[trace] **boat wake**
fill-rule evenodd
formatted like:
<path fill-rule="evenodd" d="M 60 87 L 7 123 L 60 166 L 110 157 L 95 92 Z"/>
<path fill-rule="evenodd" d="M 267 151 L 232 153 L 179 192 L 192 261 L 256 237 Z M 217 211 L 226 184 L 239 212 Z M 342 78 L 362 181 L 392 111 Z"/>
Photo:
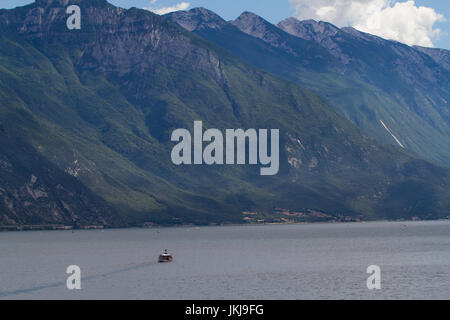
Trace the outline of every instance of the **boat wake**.
<path fill-rule="evenodd" d="M 158 265 L 158 262 L 146 262 L 138 264 L 132 264 L 126 267 L 119 269 L 110 271 L 105 273 L 93 275 L 82 277 L 82 281 L 86 281 L 99 279 L 122 273 Z M 17 295 L 23 294 L 27 294 L 46 289 L 61 287 L 65 287 L 67 282 L 56 282 L 38 285 L 33 287 L 14 290 L 8 291 L 3 291 L 5 292 L 0 291 L 0 298 L 4 298 Z"/>

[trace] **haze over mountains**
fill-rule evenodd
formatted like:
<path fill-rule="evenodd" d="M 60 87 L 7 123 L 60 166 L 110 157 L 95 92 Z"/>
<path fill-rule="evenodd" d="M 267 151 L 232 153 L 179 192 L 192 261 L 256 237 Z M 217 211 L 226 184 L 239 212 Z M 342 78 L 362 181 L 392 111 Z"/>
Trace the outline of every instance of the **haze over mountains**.
<path fill-rule="evenodd" d="M 433 59 L 426 54 L 399 44 L 389 49 L 375 46 L 364 35 L 338 34 L 334 51 L 319 42 L 294 36 L 247 12 L 232 24 L 203 9 L 161 17 L 145 10 L 117 8 L 103 0 L 71 0 L 82 8 L 82 30 L 67 30 L 66 0 L 40 0 L 25 7 L 0 11 L 0 225 L 55 223 L 71 224 L 138 225 L 144 222 L 165 223 L 241 223 L 244 211 L 258 212 L 270 220 L 277 208 L 306 212 L 320 212 L 334 218 L 344 215 L 360 219 L 408 219 L 414 217 L 427 219 L 448 217 L 450 205 L 450 170 L 419 159 L 423 155 L 412 147 L 419 145 L 437 162 L 447 160 L 448 112 L 439 101 L 449 90 L 438 81 L 448 81 L 448 71 L 435 62 L 443 57 L 440 53 Z M 192 129 L 194 120 L 202 120 L 205 128 L 249 128 L 280 129 L 280 172 L 277 176 L 265 177 L 259 176 L 259 166 L 174 166 L 170 159 L 172 130 L 179 128 Z M 413 64 L 387 60 L 381 72 L 369 61 L 352 57 L 352 51 L 373 49 L 379 62 L 379 55 L 410 54 L 425 64 L 419 72 Z M 392 144 L 392 136 L 380 123 L 380 119 L 406 148 L 416 151 L 417 155 L 399 146 L 384 145 L 353 124 Z M 414 77 L 423 72 L 423 84 Z M 177 20 L 186 30 L 169 20 Z M 405 72 L 400 76 L 394 66 Z M 419 104 L 419 99 L 425 99 L 427 104 Z M 369 46 L 359 49 L 360 42 Z M 336 110 L 354 122 L 345 119 Z"/>
<path fill-rule="evenodd" d="M 253 13 L 245 12 L 234 21 L 227 22 L 214 13 L 202 8 L 198 8 L 185 12 L 181 11 L 168 14 L 168 18 L 186 28 L 223 47 L 242 59 L 274 74 L 296 82 L 325 98 L 338 112 L 367 132 L 384 142 L 405 147 L 420 156 L 441 165 L 450 166 L 450 103 L 450 75 L 449 50 L 413 47 L 360 32 L 352 28 L 339 28 L 327 22 L 317 22 L 313 20 L 299 21 L 294 18 L 288 18 L 275 26 Z"/>

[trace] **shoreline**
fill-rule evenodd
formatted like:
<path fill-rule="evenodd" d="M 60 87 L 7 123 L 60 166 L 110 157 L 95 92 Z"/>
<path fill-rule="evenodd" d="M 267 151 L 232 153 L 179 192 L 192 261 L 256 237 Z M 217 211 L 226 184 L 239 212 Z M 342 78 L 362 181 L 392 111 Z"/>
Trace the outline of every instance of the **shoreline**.
<path fill-rule="evenodd" d="M 429 222 L 450 221 L 450 218 L 440 218 L 442 219 L 416 220 L 412 219 L 408 220 L 392 220 L 384 219 L 378 220 L 344 221 L 326 221 L 296 222 L 284 223 L 280 222 L 266 223 L 240 223 L 218 224 L 210 224 L 206 225 L 194 224 L 160 224 L 162 225 L 155 224 L 150 226 L 146 225 L 137 226 L 115 227 L 110 227 L 102 225 L 93 225 L 74 228 L 73 226 L 63 225 L 32 225 L 10 226 L 0 226 L 0 233 L 13 232 L 51 231 L 77 231 L 100 230 L 112 230 L 135 229 L 151 229 L 174 228 L 195 228 L 218 227 L 254 226 L 275 225 L 285 226 L 286 225 L 310 225 L 333 224 L 343 225 L 344 224 L 356 224 L 361 223 L 361 224 L 381 222 L 399 223 L 403 222 L 407 223 L 416 222 Z"/>

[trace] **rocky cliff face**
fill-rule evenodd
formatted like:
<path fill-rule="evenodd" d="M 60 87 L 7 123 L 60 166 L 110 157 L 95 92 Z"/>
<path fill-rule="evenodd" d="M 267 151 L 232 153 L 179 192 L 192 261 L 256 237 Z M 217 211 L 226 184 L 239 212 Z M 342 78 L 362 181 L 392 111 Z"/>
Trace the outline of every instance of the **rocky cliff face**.
<path fill-rule="evenodd" d="M 99 0 L 92 1 L 78 0 L 69 4 L 79 4 L 82 9 L 82 29 L 70 32 L 66 29 L 66 21 L 68 17 L 65 10 L 68 2 L 64 0 L 41 0 L 22 11 L 12 19 L 9 11 L 0 12 L 0 22 L 4 23 L 28 39 L 45 44 L 57 42 L 70 46 L 76 43 L 77 54 L 73 56 L 76 66 L 83 70 L 88 70 L 98 72 L 117 73 L 120 77 L 130 73 L 141 74 L 145 72 L 155 72 L 161 66 L 180 63 L 184 57 L 189 56 L 196 69 L 210 74 L 216 77 L 220 77 L 219 62 L 218 57 L 213 51 L 194 45 L 186 36 L 185 32 L 178 27 L 145 10 L 132 9 L 126 10 L 110 5 L 107 1 Z"/>
<path fill-rule="evenodd" d="M 219 16 L 211 11 L 207 10 L 203 8 L 193 8 L 195 9 L 189 10 L 189 14 L 186 14 L 186 12 L 178 11 L 171 13 L 170 16 L 180 25 L 185 29 L 189 31 L 193 31 L 205 29 L 218 29 L 223 27 L 227 25 L 227 22 Z"/>
<path fill-rule="evenodd" d="M 2 148 L 0 148 L 0 226 L 11 226 L 51 224 L 62 224 L 76 227 L 86 225 L 93 225 L 110 227 L 126 225 L 111 206 L 75 178 L 73 173 L 69 174 L 63 171 L 46 159 L 31 146 L 18 141 L 16 137 L 7 137 L 1 136 Z"/>
<path fill-rule="evenodd" d="M 302 39 L 313 41 L 318 43 L 329 51 L 334 56 L 339 59 L 342 63 L 346 64 L 350 63 L 350 57 L 341 50 L 341 49 L 331 38 L 337 35 L 341 31 L 337 27 L 329 23 L 323 22 L 317 22 L 313 20 L 308 20 L 298 23 L 298 20 L 294 18 L 289 18 L 280 22 L 277 26 L 288 33 Z"/>
<path fill-rule="evenodd" d="M 307 20 L 299 22 L 296 18 L 291 17 L 284 20 L 280 22 L 277 26 L 281 29 L 289 33 L 297 36 L 304 39 L 309 40 L 313 40 L 317 42 L 321 42 L 323 40 L 334 36 L 341 31 L 340 29 L 333 25 L 329 23 L 321 21 L 317 22 L 313 20 Z"/>

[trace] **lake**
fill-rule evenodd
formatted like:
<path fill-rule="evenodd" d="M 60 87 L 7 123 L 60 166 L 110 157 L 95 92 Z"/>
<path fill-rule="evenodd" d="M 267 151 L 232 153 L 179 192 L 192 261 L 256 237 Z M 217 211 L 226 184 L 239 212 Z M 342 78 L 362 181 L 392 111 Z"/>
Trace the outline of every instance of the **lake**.
<path fill-rule="evenodd" d="M 9 232 L 0 233 L 0 299 L 256 299 L 450 299 L 450 221 L 427 222 L 380 222 L 337 224 L 267 225 L 247 225 L 243 226 L 97 230 Z M 66 270 L 69 265 L 78 265 L 81 269 L 81 290 L 68 290 L 66 286 Z M 378 265 L 381 269 L 381 290 L 369 290 L 365 282 L 369 276 L 366 272 L 368 265 Z M 174 262 L 157 264 L 158 255 L 166 248 L 174 255 Z"/>

